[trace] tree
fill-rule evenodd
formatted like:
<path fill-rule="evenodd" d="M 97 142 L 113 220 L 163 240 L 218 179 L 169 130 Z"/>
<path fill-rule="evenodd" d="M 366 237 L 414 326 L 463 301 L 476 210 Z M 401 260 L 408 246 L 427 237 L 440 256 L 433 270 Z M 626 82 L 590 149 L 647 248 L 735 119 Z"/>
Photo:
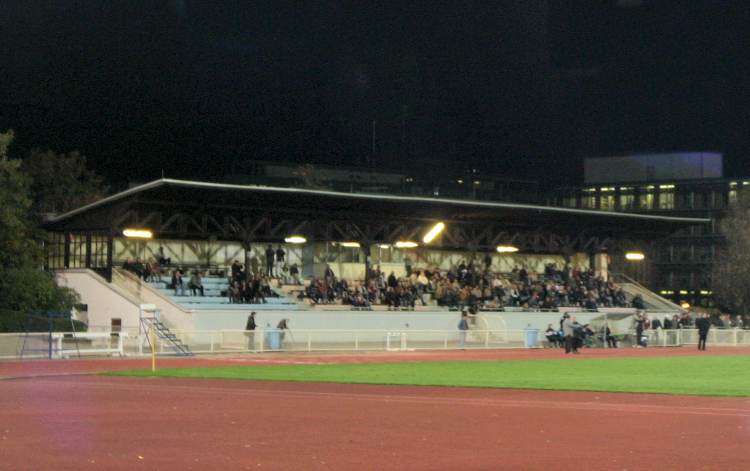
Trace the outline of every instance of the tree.
<path fill-rule="evenodd" d="M 68 312 L 80 301 L 78 294 L 70 288 L 57 286 L 52 274 L 38 269 L 14 269 L 0 273 L 0 292 L 4 294 L 2 308 L 23 313 L 52 310 Z"/>
<path fill-rule="evenodd" d="M 750 194 L 740 194 L 739 198 L 732 206 L 727 215 L 721 222 L 721 231 L 725 239 L 725 244 L 717 249 L 713 270 L 713 286 L 715 298 L 721 305 L 736 313 L 747 313 L 750 307 Z"/>
<path fill-rule="evenodd" d="M 107 191 L 102 178 L 86 168 L 86 157 L 75 151 L 65 154 L 58 154 L 50 150 L 44 151 L 33 149 L 27 158 L 23 160 L 22 169 L 31 179 L 31 191 L 33 199 L 33 208 L 35 213 L 40 216 L 66 212 L 93 202 L 104 197 Z"/>
<path fill-rule="evenodd" d="M 78 295 L 68 288 L 58 287 L 52 275 L 39 269 L 42 252 L 38 241 L 40 234 L 32 217 L 31 178 L 22 171 L 21 161 L 8 158 L 7 151 L 13 140 L 13 131 L 0 133 L 0 300 L 0 330 L 16 330 L 22 327 L 17 320 L 25 318 L 26 314 L 39 310 L 70 311 L 78 301 Z"/>
<path fill-rule="evenodd" d="M 41 252 L 35 241 L 36 230 L 30 217 L 30 209 L 32 205 L 30 194 L 30 178 L 21 171 L 21 163 L 17 160 L 12 160 L 7 157 L 7 150 L 13 139 L 13 130 L 0 134 L 0 270 L 9 270 L 34 266 L 40 260 Z"/>

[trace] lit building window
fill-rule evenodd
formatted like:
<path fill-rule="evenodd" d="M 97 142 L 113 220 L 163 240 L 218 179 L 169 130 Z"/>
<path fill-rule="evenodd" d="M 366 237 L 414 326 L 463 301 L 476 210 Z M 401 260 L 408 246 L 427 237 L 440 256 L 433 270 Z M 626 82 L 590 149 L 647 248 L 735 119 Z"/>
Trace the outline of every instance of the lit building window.
<path fill-rule="evenodd" d="M 635 198 L 633 194 L 621 194 L 620 197 L 620 209 L 625 210 L 632 210 L 634 205 Z"/>
<path fill-rule="evenodd" d="M 638 198 L 638 209 L 650 209 L 653 207 L 654 195 L 652 191 L 653 187 L 647 187 L 646 191 L 641 193 Z"/>
<path fill-rule="evenodd" d="M 736 203 L 737 199 L 737 190 L 735 189 L 731 189 L 728 193 L 728 201 L 730 205 Z"/>
<path fill-rule="evenodd" d="M 658 201 L 659 203 L 659 209 L 674 209 L 674 192 L 670 190 L 665 190 L 667 191 L 662 190 L 659 195 Z"/>
<path fill-rule="evenodd" d="M 584 194 L 581 199 L 581 206 L 582 208 L 593 209 L 596 207 L 596 196 L 593 194 Z"/>
<path fill-rule="evenodd" d="M 600 197 L 600 209 L 602 210 L 611 211 L 615 209 L 615 196 L 612 194 L 602 194 Z"/>

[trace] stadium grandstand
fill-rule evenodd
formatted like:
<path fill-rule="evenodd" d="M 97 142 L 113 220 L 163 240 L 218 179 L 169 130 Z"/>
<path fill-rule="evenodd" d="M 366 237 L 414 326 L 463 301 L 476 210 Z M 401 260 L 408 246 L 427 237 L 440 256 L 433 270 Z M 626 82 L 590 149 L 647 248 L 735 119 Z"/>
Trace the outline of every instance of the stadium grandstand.
<path fill-rule="evenodd" d="M 564 311 L 632 315 L 637 309 L 679 316 L 680 308 L 641 285 L 643 269 L 627 259 L 647 258 L 662 239 L 682 227 L 707 224 L 706 219 L 632 214 L 517 204 L 376 194 L 354 194 L 329 191 L 160 179 L 116 194 L 49 220 L 45 227 L 52 235 L 47 246 L 46 268 L 57 272 L 58 281 L 79 291 L 85 308 L 79 315 L 92 331 L 139 331 L 145 305 L 158 311 L 165 328 L 181 331 L 243 330 L 250 311 L 262 313 L 260 322 L 269 328 L 286 318 L 300 329 L 455 329 L 457 310 L 468 309 L 474 314 L 501 313 L 504 328 L 545 327 Z"/>

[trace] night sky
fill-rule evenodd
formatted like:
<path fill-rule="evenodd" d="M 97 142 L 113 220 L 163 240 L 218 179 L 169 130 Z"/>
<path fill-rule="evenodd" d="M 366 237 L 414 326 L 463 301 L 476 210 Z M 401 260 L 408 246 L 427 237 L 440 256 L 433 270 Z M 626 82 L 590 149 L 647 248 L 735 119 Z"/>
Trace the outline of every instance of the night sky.
<path fill-rule="evenodd" d="M 0 17 L 0 129 L 15 128 L 18 137 L 12 153 L 21 158 L 33 146 L 65 151 L 79 149 L 114 185 L 166 176 L 216 179 L 253 159 L 387 167 L 413 161 L 417 167 L 454 159 L 493 173 L 560 183 L 580 180 L 582 157 L 653 151 L 707 150 L 725 152 L 728 175 L 750 175 L 750 8 L 745 1 L 555 1 L 349 2 L 326 0 L 312 2 L 252 1 L 52 1 L 5 0 Z M 376 134 L 376 153 L 372 159 L 373 120 Z"/>

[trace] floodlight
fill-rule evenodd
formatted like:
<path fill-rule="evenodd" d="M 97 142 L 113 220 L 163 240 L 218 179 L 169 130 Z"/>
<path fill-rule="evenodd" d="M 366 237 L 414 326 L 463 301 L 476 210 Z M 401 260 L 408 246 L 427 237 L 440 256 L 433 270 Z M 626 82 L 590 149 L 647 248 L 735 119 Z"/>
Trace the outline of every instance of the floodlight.
<path fill-rule="evenodd" d="M 123 231 L 123 236 L 130 238 L 136 238 L 149 239 L 153 238 L 153 232 L 147 229 L 137 229 L 129 228 L 124 230 Z"/>
<path fill-rule="evenodd" d="M 342 242 L 341 241 L 340 246 L 348 248 L 359 248 L 361 243 L 353 241 L 349 241 L 347 242 Z"/>
<path fill-rule="evenodd" d="M 307 242 L 307 239 L 303 236 L 297 235 L 293 235 L 285 238 L 284 240 L 286 243 L 297 244 L 302 244 Z"/>
<path fill-rule="evenodd" d="M 497 246 L 496 250 L 500 253 L 514 253 L 519 251 L 519 248 L 514 246 L 508 246 L 500 245 L 502 246 Z"/>
<path fill-rule="evenodd" d="M 415 242 L 411 241 L 399 241 L 394 244 L 396 248 L 414 248 L 418 246 L 419 245 Z"/>
<path fill-rule="evenodd" d="M 445 224 L 442 222 L 437 222 L 423 238 L 423 242 L 426 244 L 430 243 L 445 227 Z"/>
<path fill-rule="evenodd" d="M 633 261 L 641 261 L 645 259 L 645 255 L 641 252 L 627 252 L 625 255 L 626 260 Z"/>

